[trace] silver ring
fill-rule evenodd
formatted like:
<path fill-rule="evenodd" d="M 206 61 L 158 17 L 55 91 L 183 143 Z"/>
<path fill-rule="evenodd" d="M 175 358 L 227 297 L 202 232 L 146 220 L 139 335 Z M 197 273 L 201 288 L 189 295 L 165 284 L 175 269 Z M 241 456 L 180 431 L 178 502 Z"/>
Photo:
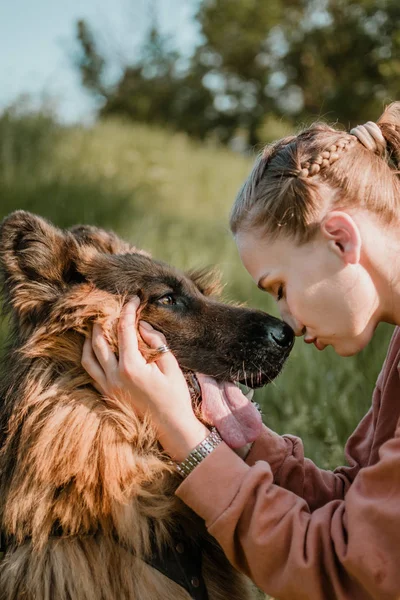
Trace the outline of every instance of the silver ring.
<path fill-rule="evenodd" d="M 156 349 L 156 352 L 160 354 L 166 353 L 171 351 L 169 347 L 168 346 L 164 344 Z"/>

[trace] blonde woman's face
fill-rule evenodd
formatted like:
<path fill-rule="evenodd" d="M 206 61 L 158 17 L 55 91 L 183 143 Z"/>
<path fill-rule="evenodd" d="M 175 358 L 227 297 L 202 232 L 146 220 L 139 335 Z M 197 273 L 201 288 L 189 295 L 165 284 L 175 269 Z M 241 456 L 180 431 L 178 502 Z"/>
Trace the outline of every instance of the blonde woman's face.
<path fill-rule="evenodd" d="M 321 233 L 314 240 L 300 246 L 283 235 L 274 241 L 268 241 L 267 237 L 256 232 L 239 232 L 235 237 L 241 259 L 245 267 L 257 285 L 263 290 L 271 294 L 277 303 L 282 319 L 290 325 L 298 336 L 304 335 L 304 342 L 313 343 L 321 351 L 330 344 L 340 356 L 350 356 L 360 351 L 370 340 L 378 322 L 378 299 L 375 287 L 368 273 L 360 263 L 350 265 L 336 252 L 332 250 L 333 246 Z"/>

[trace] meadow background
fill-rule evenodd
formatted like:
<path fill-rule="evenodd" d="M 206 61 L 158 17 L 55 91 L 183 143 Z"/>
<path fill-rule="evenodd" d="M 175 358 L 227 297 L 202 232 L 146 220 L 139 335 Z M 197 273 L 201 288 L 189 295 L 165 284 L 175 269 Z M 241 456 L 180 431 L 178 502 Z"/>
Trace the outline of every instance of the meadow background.
<path fill-rule="evenodd" d="M 254 157 L 252 152 L 243 155 L 213 143 L 193 141 L 188 135 L 116 118 L 108 118 L 89 126 L 60 125 L 49 112 L 30 111 L 26 106 L 17 104 L 0 115 L 0 218 L 18 208 L 38 213 L 64 228 L 77 223 L 89 223 L 110 229 L 159 258 L 183 269 L 208 265 L 218 266 L 225 286 L 224 297 L 227 301 L 240 301 L 276 314 L 276 309 L 266 294 L 258 290 L 240 263 L 232 237 L 228 229 L 228 214 L 237 190 L 249 171 Z M 306 454 L 325 469 L 343 464 L 343 449 L 346 439 L 370 406 L 373 387 L 385 355 L 392 327 L 380 325 L 371 344 L 354 358 L 340 358 L 329 348 L 320 353 L 298 340 L 283 372 L 274 383 L 256 392 L 255 399 L 261 404 L 265 422 L 278 433 L 292 433 L 303 438 Z"/>
<path fill-rule="evenodd" d="M 334 123 L 346 130 L 359 123 L 377 119 L 388 102 L 400 99 L 400 4 L 398 0 L 117 0 L 70 0 L 66 2 L 20 0 L 0 3 L 0 219 L 17 208 L 43 215 L 62 228 L 83 222 L 110 229 L 161 259 L 184 269 L 210 265 L 220 268 L 226 301 L 241 302 L 277 314 L 272 300 L 258 290 L 240 263 L 228 225 L 228 216 L 233 200 L 262 145 L 320 119 Z M 298 340 L 283 372 L 274 383 L 255 393 L 255 400 L 261 404 L 265 423 L 277 432 L 295 434 L 303 439 L 306 454 L 322 468 L 333 468 L 344 463 L 344 443 L 370 406 L 374 384 L 383 362 L 393 327 L 381 324 L 369 346 L 354 358 L 340 358 L 329 348 L 322 353 Z M 0 323 L 0 356 L 7 330 L 5 321 Z"/>

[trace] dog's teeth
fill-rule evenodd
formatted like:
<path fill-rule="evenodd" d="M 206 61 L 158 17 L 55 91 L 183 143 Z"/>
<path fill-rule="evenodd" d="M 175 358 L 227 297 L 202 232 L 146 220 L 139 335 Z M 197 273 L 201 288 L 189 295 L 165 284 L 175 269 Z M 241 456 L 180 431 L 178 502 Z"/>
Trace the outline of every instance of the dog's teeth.
<path fill-rule="evenodd" d="M 250 388 L 248 392 L 245 394 L 244 394 L 249 401 L 251 401 L 254 395 L 254 389 L 252 389 Z"/>

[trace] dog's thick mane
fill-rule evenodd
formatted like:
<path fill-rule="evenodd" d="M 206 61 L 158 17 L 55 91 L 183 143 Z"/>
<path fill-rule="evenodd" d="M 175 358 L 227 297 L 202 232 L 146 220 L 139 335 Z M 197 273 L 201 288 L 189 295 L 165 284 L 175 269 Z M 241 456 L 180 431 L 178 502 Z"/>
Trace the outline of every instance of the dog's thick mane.
<path fill-rule="evenodd" d="M 97 253 L 119 254 L 140 252 L 111 234 L 89 227 L 74 227 L 66 241 L 55 228 L 47 229 L 47 222 L 39 221 L 42 231 L 38 234 L 24 213 L 16 213 L 12 225 L 7 221 L 2 230 L 2 254 L 5 309 L 12 316 L 14 348 L 9 352 L 2 383 L 5 407 L 2 424 L 7 433 L 2 442 L 0 454 L 0 493 L 4 501 L 1 507 L 2 526 L 20 542 L 28 536 L 37 549 L 45 544 L 56 522 L 65 535 L 92 534 L 101 528 L 103 535 L 117 535 L 120 540 L 135 548 L 136 555 L 150 550 L 150 519 L 157 530 L 155 538 L 161 541 L 165 539 L 168 521 L 176 510 L 177 501 L 172 493 L 177 481 L 168 462 L 156 442 L 150 425 L 137 419 L 129 404 L 103 398 L 102 402 L 89 377 L 81 367 L 82 344 L 94 321 L 102 323 L 115 350 L 117 346 L 115 327 L 124 299 L 98 289 L 89 283 L 80 283 L 61 293 L 56 284 L 62 272 L 65 281 L 65 255 L 72 250 L 81 252 L 81 261 L 88 261 Z M 36 324 L 34 316 L 39 297 L 47 312 L 45 324 Z M 51 244 L 53 255 L 51 265 L 42 246 Z M 28 243 L 36 245 L 36 252 L 27 254 Z"/>
<path fill-rule="evenodd" d="M 180 479 L 157 443 L 151 425 L 138 419 L 129 403 L 101 397 L 81 365 L 83 341 L 95 321 L 102 324 L 113 350 L 117 349 L 116 323 L 125 297 L 102 290 L 85 278 L 68 257 L 79 255 L 80 264 L 86 265 L 105 254 L 146 254 L 121 241 L 113 234 L 85 226 L 62 233 L 42 219 L 19 211 L 5 220 L 0 229 L 0 258 L 5 312 L 9 314 L 11 343 L 6 354 L 0 386 L 0 525 L 15 546 L 12 567 L 4 585 L 0 571 L 0 599 L 33 598 L 64 600 L 80 597 L 90 600 L 132 599 L 153 600 L 146 590 L 153 589 L 154 597 L 180 600 L 189 597 L 178 586 L 139 561 L 154 551 L 154 542 L 160 549 L 172 536 L 176 520 L 206 548 L 205 562 L 208 566 L 210 600 L 230 597 L 244 600 L 248 598 L 247 584 L 236 576 L 218 547 L 207 535 L 204 524 L 173 495 Z M 215 282 L 203 272 L 193 273 L 193 280 L 207 292 L 216 291 Z M 135 576 L 125 577 L 135 563 Z M 105 560 L 110 571 L 101 576 Z M 141 350 L 150 357 L 149 351 L 141 341 Z M 77 580 L 72 582 L 70 573 L 75 571 Z M 75 285 L 65 286 L 65 280 L 73 281 Z"/>
<path fill-rule="evenodd" d="M 9 408 L 8 431 L 0 456 L 2 476 L 0 494 L 6 501 L 3 507 L 3 526 L 20 541 L 30 536 L 35 546 L 42 546 L 51 534 L 54 523 L 58 523 L 66 535 L 89 534 L 101 528 L 103 534 L 114 535 L 135 548 L 136 553 L 150 551 L 149 519 L 158 529 L 156 539 L 163 540 L 166 534 L 165 521 L 176 511 L 173 490 L 176 480 L 171 474 L 171 468 L 156 443 L 151 427 L 137 419 L 129 405 L 106 399 L 102 402 L 80 364 L 83 338 L 79 333 L 86 333 L 92 320 L 103 322 L 114 345 L 116 341 L 113 325 L 121 307 L 119 299 L 84 284 L 79 290 L 61 301 L 65 308 L 65 321 L 50 317 L 46 326 L 39 327 L 14 351 L 10 361 L 14 366 L 8 379 L 16 382 L 7 389 L 5 401 L 14 404 Z M 53 315 L 59 315 L 60 306 L 55 305 Z M 17 452 L 11 452 L 10 444 L 18 447 Z"/>

